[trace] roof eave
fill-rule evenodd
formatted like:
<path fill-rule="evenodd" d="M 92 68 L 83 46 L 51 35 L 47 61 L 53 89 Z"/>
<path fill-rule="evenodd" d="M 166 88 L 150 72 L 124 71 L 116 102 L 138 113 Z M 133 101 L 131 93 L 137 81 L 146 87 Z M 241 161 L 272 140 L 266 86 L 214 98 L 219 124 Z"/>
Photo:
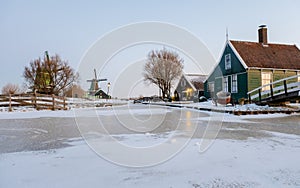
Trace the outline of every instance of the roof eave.
<path fill-rule="evenodd" d="M 214 67 L 207 76 L 207 78 L 203 81 L 204 83 L 208 80 L 211 75 L 219 65 L 222 59 L 222 57 L 225 51 L 227 45 L 229 41 L 230 40 L 227 40 L 223 48 L 221 55 L 220 55 L 218 60 Z"/>
<path fill-rule="evenodd" d="M 232 44 L 230 40 L 228 40 L 227 45 L 228 43 L 234 53 L 237 57 L 245 69 L 248 69 L 248 67 L 246 63 L 245 63 L 243 59 L 235 48 L 233 44 Z"/>
<path fill-rule="evenodd" d="M 263 70 L 273 70 L 288 71 L 294 71 L 299 72 L 299 69 L 289 69 L 279 68 L 275 68 L 261 67 L 248 67 L 248 69 Z"/>
<path fill-rule="evenodd" d="M 184 73 L 183 76 L 187 81 L 194 91 L 198 91 L 197 90 L 195 87 L 186 76 Z"/>

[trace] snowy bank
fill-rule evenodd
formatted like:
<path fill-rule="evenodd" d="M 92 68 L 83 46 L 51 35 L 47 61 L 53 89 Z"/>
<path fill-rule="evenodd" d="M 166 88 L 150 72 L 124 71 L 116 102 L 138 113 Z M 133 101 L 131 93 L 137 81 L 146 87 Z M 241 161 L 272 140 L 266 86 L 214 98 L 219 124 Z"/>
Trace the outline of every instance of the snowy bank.
<path fill-rule="evenodd" d="M 236 115 L 247 115 L 252 114 L 250 115 L 265 114 L 283 113 L 287 114 L 296 113 L 300 113 L 300 109 L 299 105 L 295 104 L 291 105 L 292 106 L 276 107 L 272 107 L 267 105 L 263 106 L 256 105 L 256 104 L 234 105 L 219 105 L 221 104 L 216 105 L 211 101 L 206 101 L 208 102 L 190 103 L 179 103 L 175 102 L 171 103 L 150 103 L 148 104 L 157 105 L 168 106 L 172 107 L 187 108 L 194 109 L 202 111 L 210 111 L 224 113 L 228 113 Z"/>

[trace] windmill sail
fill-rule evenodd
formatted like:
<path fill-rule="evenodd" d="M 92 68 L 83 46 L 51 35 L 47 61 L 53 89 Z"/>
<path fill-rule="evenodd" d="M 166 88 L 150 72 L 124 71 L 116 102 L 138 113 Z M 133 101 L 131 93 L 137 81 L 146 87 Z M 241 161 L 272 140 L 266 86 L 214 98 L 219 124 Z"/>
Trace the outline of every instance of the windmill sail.
<path fill-rule="evenodd" d="M 99 89 L 99 87 L 98 82 L 105 81 L 107 81 L 107 79 L 98 79 L 97 76 L 96 69 L 94 69 L 94 79 L 88 80 L 87 81 L 87 82 L 91 82 L 90 88 L 89 91 L 89 95 L 95 95 L 95 94 Z"/>

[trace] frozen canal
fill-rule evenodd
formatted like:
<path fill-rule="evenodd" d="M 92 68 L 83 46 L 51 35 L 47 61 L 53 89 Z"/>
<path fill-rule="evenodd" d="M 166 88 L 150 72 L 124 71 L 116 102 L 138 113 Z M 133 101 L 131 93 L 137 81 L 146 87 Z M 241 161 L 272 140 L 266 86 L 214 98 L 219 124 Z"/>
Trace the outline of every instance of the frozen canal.
<path fill-rule="evenodd" d="M 300 187 L 300 115 L 265 115 L 240 117 L 227 114 L 215 113 L 208 113 L 184 109 L 168 108 L 143 105 L 130 105 L 116 108 L 81 109 L 75 111 L 49 112 L 24 112 L 4 113 L 0 114 L 0 187 Z"/>

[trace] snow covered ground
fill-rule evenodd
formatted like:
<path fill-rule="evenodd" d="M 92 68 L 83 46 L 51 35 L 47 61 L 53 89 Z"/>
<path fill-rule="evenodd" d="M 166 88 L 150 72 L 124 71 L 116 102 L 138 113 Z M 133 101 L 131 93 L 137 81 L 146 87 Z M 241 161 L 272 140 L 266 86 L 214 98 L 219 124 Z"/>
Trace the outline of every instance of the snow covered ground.
<path fill-rule="evenodd" d="M 191 120 L 197 122 L 214 122 L 222 116 L 223 125 L 219 135 L 210 147 L 203 152 L 198 151 L 203 139 L 199 136 L 194 136 L 182 150 L 171 158 L 159 164 L 149 167 L 134 168 L 121 166 L 104 159 L 88 146 L 81 136 L 75 134 L 72 138 L 62 139 L 69 146 L 47 149 L 31 150 L 15 152 L 0 152 L 0 187 L 90 187 L 202 187 L 206 188 L 221 187 L 300 187 L 300 167 L 299 163 L 300 153 L 300 117 L 296 115 L 276 114 L 237 116 L 212 112 L 205 112 L 204 114 Z M 43 134 L 51 134 L 51 127 L 60 122 L 62 127 L 69 123 L 67 131 L 78 128 L 69 120 L 75 117 L 73 110 L 67 111 L 54 111 L 0 112 L 0 142 L 5 143 L 6 136 L 15 136 L 23 130 L 25 125 L 20 125 L 26 121 L 26 127 L 31 133 L 24 131 L 22 136 L 28 137 L 28 142 Z M 180 135 L 180 130 L 150 133 L 126 133 L 109 135 L 119 142 L 134 147 L 147 147 L 166 142 L 171 135 Z M 150 113 L 154 115 L 173 113 L 178 114 L 174 108 L 152 107 L 141 105 L 135 105 L 131 110 L 123 107 L 107 108 L 96 108 L 96 114 L 108 118 L 113 117 L 116 113 L 121 115 L 132 114 L 142 117 Z M 84 108 L 80 114 L 93 112 L 95 108 Z M 170 144 L 178 142 L 184 137 L 179 136 L 171 140 Z M 10 127 L 7 123 L 12 125 L 12 135 L 6 134 Z M 164 153 L 152 152 L 153 158 Z M 185 125 L 190 126 L 188 118 Z M 42 124 L 33 124 L 41 120 Z M 109 145 L 110 140 L 104 140 Z M 129 157 L 124 154 L 119 157 Z M 181 109 L 185 112 L 189 109 Z M 60 134 L 63 130 L 57 130 Z M 198 109 L 193 111 L 199 113 Z M 6 147 L 13 147 L 11 144 Z"/>
<path fill-rule="evenodd" d="M 226 105 L 222 105 L 218 104 L 217 106 L 210 100 L 206 101 L 208 102 L 191 103 L 187 104 L 183 104 L 180 106 L 187 107 L 191 107 L 200 109 L 207 109 L 215 111 L 219 111 L 238 112 L 258 112 L 254 114 L 259 114 L 263 112 L 269 112 L 267 113 L 278 112 L 298 111 L 299 113 L 300 107 L 299 103 L 296 103 L 285 106 L 279 106 L 275 107 L 267 105 L 262 105 L 250 104 L 238 105 L 234 105 L 234 106 L 230 104 L 225 106 Z"/>
<path fill-rule="evenodd" d="M 0 165 L 0 187 L 115 187 L 228 187 L 300 187 L 300 174 L 299 157 L 300 137 L 291 135 L 281 134 L 274 134 L 273 137 L 266 139 L 251 139 L 243 141 L 237 140 L 216 140 L 209 150 L 203 153 L 198 152 L 198 145 L 201 139 L 193 139 L 184 150 L 173 158 L 162 164 L 156 166 L 144 168 L 131 168 L 119 166 L 111 163 L 103 159 L 96 154 L 82 141 L 77 141 L 73 142 L 73 147 L 53 150 L 2 154 Z M 133 135 L 122 135 L 123 139 L 128 142 L 143 142 L 143 138 L 138 139 Z"/>

